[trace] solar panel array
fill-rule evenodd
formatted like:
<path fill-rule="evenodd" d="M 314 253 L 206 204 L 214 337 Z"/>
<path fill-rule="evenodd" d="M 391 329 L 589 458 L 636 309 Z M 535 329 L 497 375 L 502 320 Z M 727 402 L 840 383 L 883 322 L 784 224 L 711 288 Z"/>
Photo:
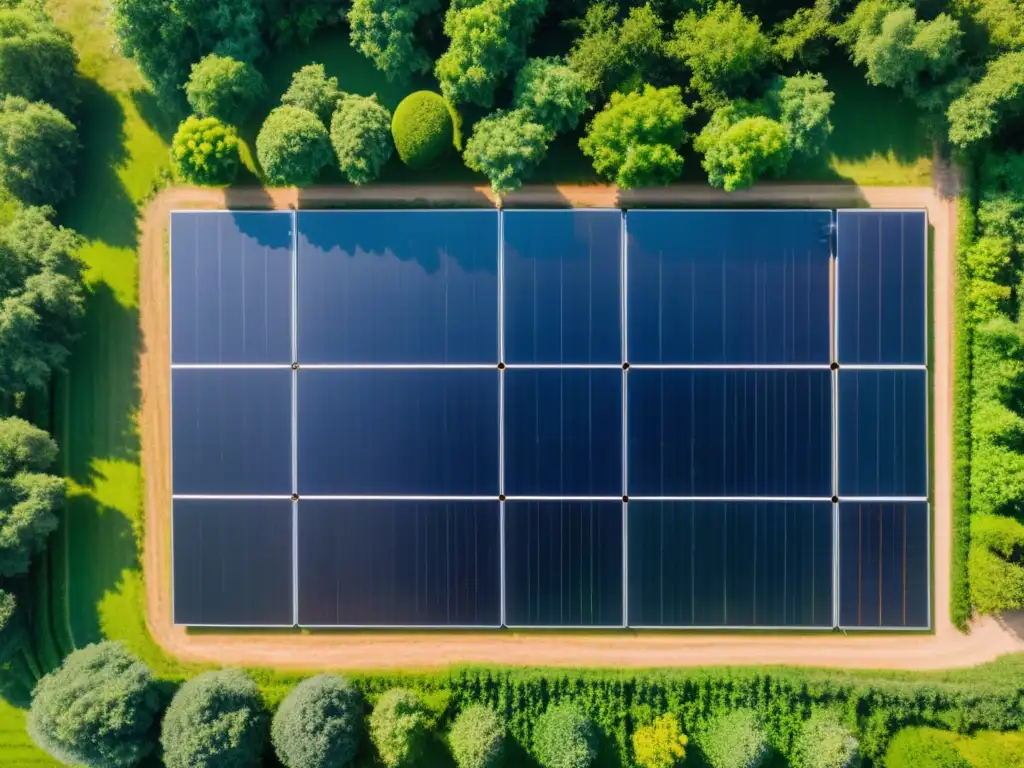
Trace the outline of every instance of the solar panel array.
<path fill-rule="evenodd" d="M 172 216 L 172 416 L 174 617 L 178 624 L 222 626 L 483 627 L 661 627 L 926 628 L 930 622 L 925 306 L 925 217 L 923 211 L 415 211 L 175 212 Z"/>

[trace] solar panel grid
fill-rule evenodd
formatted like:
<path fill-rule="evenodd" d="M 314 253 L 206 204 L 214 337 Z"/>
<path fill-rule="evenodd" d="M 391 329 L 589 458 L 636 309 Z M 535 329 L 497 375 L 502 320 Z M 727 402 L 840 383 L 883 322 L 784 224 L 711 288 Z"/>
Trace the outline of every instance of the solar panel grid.
<path fill-rule="evenodd" d="M 761 507 L 761 497 L 822 498 L 814 516 L 838 515 L 827 499 L 838 492 L 835 443 L 834 379 L 846 375 L 827 372 L 831 359 L 833 314 L 828 297 L 830 249 L 828 237 L 821 238 L 820 216 L 831 220 L 830 212 L 809 212 L 792 248 L 763 249 L 773 256 L 751 258 L 754 277 L 745 283 L 743 275 L 720 273 L 718 286 L 741 286 L 738 306 L 749 305 L 745 316 L 755 324 L 754 347 L 730 325 L 723 300 L 723 322 L 710 347 L 739 362 L 694 362 L 698 334 L 690 330 L 691 360 L 624 364 L 631 335 L 643 361 L 644 340 L 627 321 L 630 304 L 642 327 L 645 309 L 665 302 L 644 300 L 642 279 L 629 280 L 635 261 L 643 269 L 643 248 L 626 224 L 658 212 L 625 215 L 618 211 L 474 212 L 468 238 L 459 240 L 461 227 L 436 223 L 426 231 L 440 234 L 432 239 L 413 225 L 404 236 L 398 222 L 386 236 L 408 245 L 404 253 L 383 239 L 369 212 L 291 213 L 291 305 L 292 356 L 302 367 L 292 370 L 292 493 L 302 493 L 302 500 L 292 505 L 293 623 L 306 625 L 403 626 L 463 625 L 461 617 L 420 611 L 413 602 L 381 621 L 371 614 L 309 614 L 302 605 L 315 605 L 318 583 L 301 569 L 323 538 L 302 533 L 307 505 L 433 504 L 445 499 L 491 499 L 497 509 L 497 528 L 476 544 L 484 549 L 496 543 L 499 578 L 498 595 L 490 594 L 491 607 L 497 606 L 497 622 L 490 614 L 464 625 L 505 625 L 542 626 L 603 626 L 638 625 L 629 609 L 629 579 L 644 566 L 643 551 L 634 552 L 634 568 L 630 568 L 629 513 L 639 499 L 666 492 L 664 487 L 630 495 L 631 503 L 595 501 L 616 498 L 623 489 L 644 491 L 646 461 L 629 456 L 645 418 L 629 419 L 630 405 L 642 417 L 646 399 L 634 394 L 640 382 L 676 376 L 718 382 L 703 393 L 734 416 L 733 432 L 754 422 L 752 435 L 757 457 L 747 463 L 755 477 L 753 488 L 741 487 L 746 474 L 736 438 L 732 449 L 741 466 L 726 467 L 718 488 L 700 487 L 701 494 L 729 499 L 737 509 Z M 802 459 L 789 460 L 790 432 L 787 418 L 772 430 L 760 398 L 780 397 L 786 407 L 801 399 L 789 389 L 805 383 L 816 396 L 805 398 L 814 413 L 820 413 Z M 520 519 L 566 520 L 576 508 L 605 509 L 583 518 L 602 521 L 601 531 L 615 518 L 618 531 L 594 540 L 578 522 L 569 524 L 568 559 L 553 559 L 559 537 L 522 538 Z M 818 590 L 811 625 L 785 600 L 766 611 L 792 618 L 781 625 L 831 627 L 840 614 L 841 589 Z M 357 286 L 339 302 L 358 314 L 343 316 L 320 300 L 320 321 L 304 327 L 304 297 L 337 281 Z M 823 573 L 838 569 L 839 531 L 831 520 L 815 537 L 816 584 L 824 581 Z M 806 483 L 759 489 L 762 461 L 813 468 Z M 350 527 L 352 552 L 388 561 L 387 541 Z M 756 599 L 741 596 L 731 615 L 745 617 L 737 626 L 770 626 L 757 619 Z M 490 362 L 467 362 L 487 356 L 463 351 L 483 348 L 479 343 L 495 325 L 496 355 L 504 370 Z M 521 572 L 522 552 L 534 552 L 545 566 L 532 577 Z M 392 212 L 393 222 L 428 221 L 442 212 Z M 319 329 L 312 345 L 314 364 L 298 360 L 310 327 Z M 375 304 L 371 299 L 379 292 L 431 300 Z M 449 391 L 450 381 L 494 381 L 482 402 L 478 383 Z M 593 602 L 599 609 L 553 612 L 555 597 L 559 604 Z M 384 349 L 377 361 L 365 362 L 366 354 L 348 354 L 371 337 L 364 349 Z M 450 299 L 475 307 L 470 316 L 449 313 Z M 539 248 L 547 227 L 551 229 L 556 259 Z M 673 251 L 684 262 L 694 251 L 706 259 L 709 235 L 698 249 Z M 798 323 L 796 302 L 771 303 L 779 295 L 806 298 Z M 474 443 L 480 424 L 492 423 L 486 413 L 497 413 L 497 424 Z M 582 579 L 580 569 L 602 564 L 597 581 Z M 440 399 L 428 397 L 431 377 L 443 381 Z M 708 231 L 758 231 L 757 226 L 723 228 L 720 219 Z M 481 456 L 494 473 L 493 481 L 480 477 Z M 410 382 L 389 399 L 386 392 L 407 375 Z M 466 470 L 475 480 L 464 486 L 451 482 Z M 707 419 L 706 400 L 691 401 L 694 410 Z M 823 541 L 833 548 L 825 565 L 819 563 Z M 494 225 L 494 254 L 482 245 Z M 405 582 L 414 595 L 421 584 L 414 579 Z M 374 583 L 365 583 L 359 593 L 374 594 Z M 693 223 L 696 212 L 673 212 Z M 347 429 L 332 432 L 330 422 L 344 423 Z M 342 560 L 343 544 L 336 545 L 334 560 Z M 727 618 L 705 626 L 733 626 Z M 697 449 L 692 458 L 702 460 L 709 451 Z M 382 281 L 375 272 L 382 268 L 392 276 Z M 383 331 L 372 326 L 384 313 Z M 300 393 L 316 383 L 309 400 Z M 460 444 L 469 428 L 469 450 Z M 671 489 L 684 498 L 690 488 Z M 566 594 L 565 578 L 577 586 Z M 174 376 L 189 368 L 178 362 Z M 732 539 L 734 549 L 745 545 L 742 539 Z M 464 248 L 461 259 L 448 252 Z M 366 406 L 382 408 L 375 417 Z M 497 502 L 494 491 L 510 497 Z M 724 262 L 737 254 L 726 249 Z M 609 353 L 618 345 L 618 361 Z M 337 272 L 339 260 L 349 271 Z M 338 216 L 345 226 L 329 223 Z M 315 271 L 303 274 L 307 262 Z M 784 583 L 783 593 L 796 593 Z M 576 496 L 576 503 L 558 497 Z M 628 470 L 632 462 L 637 482 Z M 400 510 L 391 519 L 404 519 Z M 444 322 L 437 322 L 440 306 Z"/>

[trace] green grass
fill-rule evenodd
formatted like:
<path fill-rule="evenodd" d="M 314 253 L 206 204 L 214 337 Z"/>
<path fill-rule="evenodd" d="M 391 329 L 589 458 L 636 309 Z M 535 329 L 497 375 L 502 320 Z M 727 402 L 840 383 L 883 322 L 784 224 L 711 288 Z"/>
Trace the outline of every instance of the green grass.
<path fill-rule="evenodd" d="M 26 729 L 26 712 L 0 699 L 0 761 L 4 765 L 13 768 L 32 768 L 36 766 L 57 766 L 61 765 L 35 746 L 28 736 Z"/>

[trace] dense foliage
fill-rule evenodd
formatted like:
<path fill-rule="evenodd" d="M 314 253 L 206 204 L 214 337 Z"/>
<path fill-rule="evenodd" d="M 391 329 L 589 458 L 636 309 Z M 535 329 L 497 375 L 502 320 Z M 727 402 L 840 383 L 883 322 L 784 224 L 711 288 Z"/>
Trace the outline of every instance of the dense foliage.
<path fill-rule="evenodd" d="M 322 64 L 317 63 L 304 66 L 294 73 L 289 87 L 283 95 L 281 101 L 283 105 L 296 107 L 312 113 L 326 124 L 330 119 L 342 94 L 336 77 L 328 77 Z"/>
<path fill-rule="evenodd" d="M 552 705 L 538 718 L 533 743 L 533 751 L 543 768 L 587 768 L 592 765 L 597 755 L 597 734 L 593 724 L 578 705 L 569 701 Z"/>
<path fill-rule="evenodd" d="M 324 167 L 330 162 L 332 155 L 331 142 L 327 129 L 317 116 L 308 110 L 286 105 L 273 110 L 264 122 L 256 139 L 257 157 L 268 182 L 273 185 L 307 186 L 315 181 Z"/>
<path fill-rule="evenodd" d="M 418 169 L 428 168 L 452 149 L 454 141 L 454 125 L 450 110 L 441 95 L 428 91 L 417 91 L 406 97 L 397 107 L 392 118 L 391 130 L 395 148 L 402 162 L 411 168 Z"/>
<path fill-rule="evenodd" d="M 348 19 L 351 31 L 351 41 L 354 48 L 367 57 L 390 79 L 403 79 L 414 73 L 424 73 L 429 71 L 433 63 L 431 57 L 416 41 L 414 31 L 421 17 L 436 11 L 440 6 L 439 0 L 353 0 Z"/>
<path fill-rule="evenodd" d="M 391 113 L 378 103 L 375 97 L 350 96 L 341 99 L 331 121 L 330 138 L 341 173 L 351 183 L 364 184 L 377 178 L 394 149 L 391 136 Z"/>
<path fill-rule="evenodd" d="M 223 670 L 201 674 L 184 683 L 177 691 L 163 718 L 160 740 L 163 751 L 163 760 L 167 768 L 248 768 L 259 764 L 267 737 L 268 718 L 256 684 L 241 670 Z"/>
<path fill-rule="evenodd" d="M 885 756 L 885 768 L 970 768 L 969 764 L 949 741 L 926 728 L 908 728 L 899 732 L 893 739 Z"/>
<path fill-rule="evenodd" d="M 453 723 L 449 736 L 450 748 L 458 768 L 496 768 L 502 761 L 505 736 L 505 727 L 493 709 L 481 704 L 474 704 L 462 710 Z"/>
<path fill-rule="evenodd" d="M 757 768 L 765 763 L 770 752 L 769 744 L 760 719 L 756 712 L 750 709 L 737 709 L 732 711 L 727 711 L 713 719 L 699 739 L 699 745 L 710 768 Z"/>
<path fill-rule="evenodd" d="M 0 96 L 18 96 L 30 101 L 43 101 L 69 115 L 78 104 L 78 92 L 75 72 L 78 58 L 70 35 L 56 26 L 46 15 L 19 8 L 0 10 Z"/>
<path fill-rule="evenodd" d="M 424 752 L 428 738 L 431 721 L 429 712 L 418 694 L 407 689 L 393 689 L 384 693 L 375 704 L 369 722 L 370 735 L 383 764 L 389 768 L 396 768 L 414 763 Z"/>
<path fill-rule="evenodd" d="M 83 765 L 92 768 L 128 768 L 136 765 L 154 749 L 157 720 L 163 704 L 149 669 L 117 643 L 106 642 L 88 646 L 70 654 L 59 669 L 41 679 L 35 689 L 28 721 L 29 732 L 35 742 L 55 758 L 68 765 Z"/>
<path fill-rule="evenodd" d="M 581 116 L 588 106 L 587 89 L 582 77 L 558 58 L 537 58 L 528 60 L 516 77 L 513 104 L 515 108 L 528 110 L 534 122 L 544 125 L 552 135 L 576 128 Z"/>
<path fill-rule="evenodd" d="M 688 740 L 679 727 L 678 719 L 674 715 L 666 714 L 655 719 L 652 723 L 638 727 L 634 732 L 632 742 L 635 763 L 642 768 L 673 768 L 684 760 Z"/>
<path fill-rule="evenodd" d="M 183 181 L 200 185 L 214 185 L 227 184 L 234 180 L 240 166 L 239 141 L 235 129 L 222 123 L 215 117 L 199 118 L 190 115 L 179 127 L 172 141 L 171 155 L 177 177 Z"/>
<path fill-rule="evenodd" d="M 24 203 L 31 205 L 55 205 L 70 195 L 74 189 L 74 173 L 80 151 L 80 144 L 75 126 L 60 111 L 43 102 L 29 102 L 20 97 L 9 96 L 0 101 L 0 183 Z"/>
<path fill-rule="evenodd" d="M 351 765 L 355 757 L 362 728 L 362 703 L 358 694 L 344 678 L 331 674 L 323 674 L 305 680 L 295 687 L 278 708 L 274 716 L 271 729 L 272 742 L 278 758 L 286 768 L 342 768 Z"/>
<path fill-rule="evenodd" d="M 185 90 L 187 99 L 194 112 L 201 117 L 214 117 L 233 126 L 244 122 L 265 91 L 265 85 L 262 75 L 250 64 L 227 57 L 210 54 L 193 66 Z"/>
<path fill-rule="evenodd" d="M 999 123 L 1007 118 L 1019 115 L 1024 109 L 1024 50 L 1005 54 L 989 62 L 983 77 L 966 89 L 965 93 L 950 104 L 948 111 L 950 141 L 962 148 L 966 148 L 991 137 Z"/>
<path fill-rule="evenodd" d="M 793 746 L 793 765 L 797 768 L 858 768 L 860 761 L 857 739 L 838 720 L 835 714 L 825 711 L 816 711 L 802 726 Z"/>
<path fill-rule="evenodd" d="M 511 111 L 498 111 L 478 122 L 466 144 L 464 159 L 468 167 L 484 174 L 490 182 L 494 192 L 501 193 L 518 189 L 542 161 L 547 151 L 549 135 L 545 127 L 533 121 L 528 111 L 520 109 Z"/>

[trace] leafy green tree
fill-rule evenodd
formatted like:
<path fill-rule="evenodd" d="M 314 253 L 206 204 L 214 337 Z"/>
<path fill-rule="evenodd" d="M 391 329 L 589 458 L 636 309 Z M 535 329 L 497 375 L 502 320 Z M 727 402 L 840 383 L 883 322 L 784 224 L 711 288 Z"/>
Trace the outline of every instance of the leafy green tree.
<path fill-rule="evenodd" d="M 593 764 L 597 755 L 597 734 L 592 723 L 575 703 L 567 702 L 559 704 L 550 705 L 537 721 L 533 739 L 533 750 L 538 760 L 543 768 L 587 768 Z"/>
<path fill-rule="evenodd" d="M 975 324 L 981 323 L 1002 314 L 1008 314 L 1008 304 L 1011 298 L 1010 269 L 1014 252 L 1013 240 L 1005 235 L 985 234 L 968 247 L 965 255 L 969 278 L 967 285 L 970 298 L 971 318 Z"/>
<path fill-rule="evenodd" d="M 858 768 L 861 764 L 858 741 L 848 729 L 843 726 L 833 714 L 819 710 L 804 722 L 794 742 L 793 763 L 796 768 Z"/>
<path fill-rule="evenodd" d="M 529 111 L 520 109 L 511 111 L 500 110 L 481 120 L 474 127 L 473 132 L 466 144 L 464 159 L 467 167 L 482 173 L 490 180 L 493 191 L 499 193 L 517 190 L 543 160 L 547 152 L 549 137 L 548 129 L 533 121 Z"/>
<path fill-rule="evenodd" d="M 279 185 L 305 186 L 313 183 L 332 157 L 330 138 L 326 127 L 312 112 L 292 106 L 282 106 L 273 110 L 266 119 L 256 139 L 257 157 L 269 183 Z"/>
<path fill-rule="evenodd" d="M 68 765 L 83 765 L 92 768 L 128 768 L 135 765 L 152 752 L 155 745 L 155 731 L 162 703 L 150 670 L 118 643 L 106 642 L 87 646 L 70 654 L 60 668 L 42 678 L 36 686 L 28 719 L 28 731 L 33 740 L 54 758 Z"/>
<path fill-rule="evenodd" d="M 427 168 L 452 149 L 455 139 L 455 128 L 450 108 L 440 94 L 427 91 L 418 91 L 408 96 L 398 105 L 393 116 L 391 130 L 396 150 L 402 162 L 411 168 L 418 169 Z"/>
<path fill-rule="evenodd" d="M 348 16 L 351 33 L 351 43 L 354 48 L 372 61 L 377 69 L 383 72 L 389 80 L 402 80 L 415 73 L 425 73 L 429 71 L 433 62 L 431 57 L 416 41 L 414 31 L 421 18 L 438 10 L 440 0 L 353 0 Z"/>
<path fill-rule="evenodd" d="M 0 183 L 23 202 L 30 205 L 54 205 L 74 192 L 74 172 L 80 150 L 80 144 L 75 126 L 60 112 L 51 106 L 41 102 L 29 102 L 20 97 L 9 96 L 0 101 Z"/>
<path fill-rule="evenodd" d="M 784 63 L 796 62 L 804 66 L 815 66 L 828 52 L 828 40 L 832 27 L 832 15 L 838 0 L 815 0 L 813 6 L 799 8 L 773 27 L 770 34 L 772 41 L 772 50 L 775 58 Z"/>
<path fill-rule="evenodd" d="M 705 99 L 741 91 L 756 81 L 770 56 L 771 44 L 757 17 L 746 17 L 738 3 L 720 0 L 703 15 L 691 10 L 676 22 L 674 39 L 667 44 L 667 52 L 684 64 L 692 73 L 691 86 Z"/>
<path fill-rule="evenodd" d="M 297 107 L 311 112 L 325 123 L 330 120 L 338 101 L 344 94 L 339 90 L 337 77 L 327 77 L 324 65 L 317 63 L 303 66 L 293 76 L 289 87 L 282 97 L 282 105 Z"/>
<path fill-rule="evenodd" d="M 15 596 L 11 593 L 0 588 L 0 638 L 2 638 L 16 613 L 17 603 Z M 4 660 L 3 654 L 0 654 L 0 663 Z"/>
<path fill-rule="evenodd" d="M 239 141 L 235 129 L 222 123 L 215 117 L 199 118 L 190 115 L 179 127 L 172 141 L 172 158 L 177 177 L 185 181 L 200 185 L 216 185 L 227 184 L 233 181 L 240 166 Z"/>
<path fill-rule="evenodd" d="M 660 79 L 666 54 L 663 22 L 649 3 L 631 8 L 625 19 L 618 21 L 618 9 L 614 3 L 603 0 L 588 6 L 584 17 L 569 24 L 577 30 L 567 61 L 569 66 L 580 75 L 589 93 L 599 96 L 615 91 L 627 92 L 641 89 L 645 83 Z"/>
<path fill-rule="evenodd" d="M 764 174 L 783 175 L 792 155 L 789 133 L 782 124 L 757 112 L 757 107 L 743 101 L 734 103 L 716 110 L 711 119 L 695 140 L 694 148 L 705 155 L 701 165 L 707 173 L 710 185 L 732 191 L 750 186 Z"/>
<path fill-rule="evenodd" d="M 952 102 L 948 108 L 949 134 L 950 141 L 959 147 L 966 148 L 990 138 L 999 124 L 1005 119 L 1024 112 L 1024 50 L 1005 54 L 989 62 L 984 76 L 976 83 L 970 86 L 964 94 Z"/>
<path fill-rule="evenodd" d="M 777 78 L 767 95 L 769 113 L 786 129 L 790 137 L 790 144 L 794 153 L 806 156 L 815 156 L 822 150 L 832 129 L 828 118 L 835 97 L 827 88 L 827 81 L 820 74 L 803 74 L 798 76 Z"/>
<path fill-rule="evenodd" d="M 342 175 L 353 184 L 364 184 L 377 178 L 386 162 L 390 159 L 394 149 L 390 132 L 391 114 L 387 109 L 378 103 L 375 96 L 366 97 L 350 95 L 345 97 L 339 102 L 331 122 L 330 138 Z"/>
<path fill-rule="evenodd" d="M 770 748 L 764 733 L 762 724 L 754 712 L 747 709 L 739 709 L 719 716 L 712 721 L 699 741 L 699 745 L 710 768 L 757 768 L 765 764 L 769 755 Z"/>
<path fill-rule="evenodd" d="M 677 717 L 671 714 L 665 714 L 655 719 L 651 724 L 638 727 L 633 733 L 633 750 L 636 763 L 642 768 L 673 768 L 683 762 L 688 739 L 681 731 Z"/>
<path fill-rule="evenodd" d="M 449 734 L 449 743 L 458 768 L 496 768 L 501 762 L 506 732 L 505 727 L 493 709 L 481 704 L 473 704 L 461 711 L 456 719 Z"/>
<path fill-rule="evenodd" d="M 315 32 L 322 27 L 335 25 L 343 21 L 349 4 L 348 0 L 262 0 L 264 12 L 264 35 L 279 49 L 296 41 L 305 44 L 309 42 Z"/>
<path fill-rule="evenodd" d="M 267 733 L 268 717 L 256 684 L 241 670 L 221 670 L 201 674 L 184 683 L 178 690 L 164 716 L 160 738 L 164 763 L 169 768 L 249 768 L 260 764 Z"/>
<path fill-rule="evenodd" d="M 552 135 L 575 129 L 581 116 L 588 106 L 587 91 L 582 77 L 559 58 L 536 58 L 528 60 L 516 78 L 513 106 L 517 109 L 526 109 L 532 114 L 533 121 L 545 126 Z"/>
<path fill-rule="evenodd" d="M 266 88 L 262 75 L 250 64 L 227 57 L 209 54 L 192 67 L 191 74 L 185 88 L 187 99 L 194 112 L 201 117 L 213 117 L 232 125 L 242 124 L 249 116 L 257 102 L 264 95 Z"/>
<path fill-rule="evenodd" d="M 81 280 L 82 265 L 77 255 L 82 241 L 74 231 L 53 225 L 50 220 L 51 209 L 22 208 L 12 221 L 0 229 L 0 375 L 0 392 L 12 394 L 47 386 L 53 373 L 61 370 L 69 354 L 68 345 L 75 337 L 75 327 L 83 312 L 84 305 Z"/>
<path fill-rule="evenodd" d="M 18 96 L 30 101 L 43 101 L 66 113 L 72 112 L 78 104 L 76 76 L 75 72 L 78 59 L 70 34 L 59 28 L 45 15 L 32 13 L 25 9 L 0 10 L 0 94 Z"/>
<path fill-rule="evenodd" d="M 300 682 L 283 701 L 274 716 L 271 731 L 272 741 L 278 758 L 286 768 L 342 768 L 353 764 L 358 747 L 362 723 L 362 708 L 359 695 L 344 678 L 333 674 L 322 674 Z"/>
<path fill-rule="evenodd" d="M 493 104 L 495 91 L 505 77 L 522 64 L 526 58 L 526 48 L 535 27 L 545 10 L 546 0 L 480 0 L 476 2 L 454 2 L 446 14 L 444 31 L 451 41 L 449 48 L 437 61 L 435 71 L 445 98 L 453 104 L 473 103 L 489 109 Z"/>
<path fill-rule="evenodd" d="M 1019 0 L 975 0 L 967 5 L 971 12 L 974 22 L 982 25 L 987 35 L 989 44 L 998 50 L 1004 51 L 1024 48 L 1024 13 Z"/>
<path fill-rule="evenodd" d="M 1024 524 L 1011 516 L 986 514 L 972 514 L 971 519 L 971 546 L 968 562 L 972 602 L 981 613 L 988 614 L 1021 609 L 1024 605 L 1024 564 L 1019 553 L 1024 550 Z"/>
<path fill-rule="evenodd" d="M 925 728 L 905 728 L 897 733 L 890 743 L 884 759 L 885 768 L 970 768 L 970 764 L 961 756 L 953 745 L 940 734 Z"/>
<path fill-rule="evenodd" d="M 622 188 L 630 188 L 667 183 L 678 177 L 682 170 L 683 160 L 680 150 L 689 137 L 683 125 L 692 112 L 683 102 L 680 87 L 674 86 L 658 89 L 649 85 L 641 92 L 612 95 L 610 103 L 592 121 L 580 143 L 583 153 L 592 158 L 595 170 Z"/>
<path fill-rule="evenodd" d="M 392 689 L 383 694 L 374 707 L 369 720 L 370 735 L 384 765 L 391 768 L 413 764 L 422 756 L 428 738 L 431 718 L 425 704 L 416 693 L 403 689 Z"/>

